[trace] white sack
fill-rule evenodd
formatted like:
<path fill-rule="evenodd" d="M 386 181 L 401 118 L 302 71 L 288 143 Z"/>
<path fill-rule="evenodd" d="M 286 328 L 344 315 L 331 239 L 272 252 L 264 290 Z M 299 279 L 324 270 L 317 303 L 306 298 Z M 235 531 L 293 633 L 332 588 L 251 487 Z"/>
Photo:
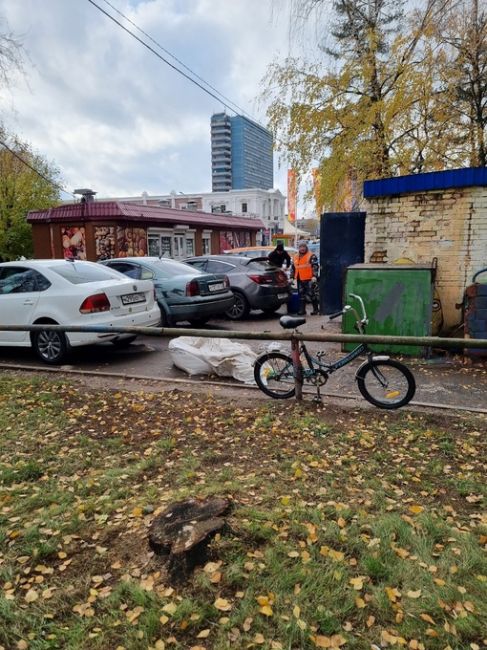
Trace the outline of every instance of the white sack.
<path fill-rule="evenodd" d="M 168 347 L 174 365 L 191 375 L 200 374 L 214 374 L 233 378 L 244 383 L 254 384 L 253 365 L 257 357 L 250 347 L 227 339 L 208 339 L 200 337 L 179 337 L 171 340 Z"/>

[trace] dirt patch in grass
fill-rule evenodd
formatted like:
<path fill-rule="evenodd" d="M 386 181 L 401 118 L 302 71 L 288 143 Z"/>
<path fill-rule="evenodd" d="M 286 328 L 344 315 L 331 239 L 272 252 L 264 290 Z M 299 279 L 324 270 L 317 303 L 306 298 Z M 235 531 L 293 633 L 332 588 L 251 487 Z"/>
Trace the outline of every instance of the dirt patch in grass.
<path fill-rule="evenodd" d="M 1 450 L 0 645 L 6 647 L 99 649 L 178 648 L 343 648 L 399 647 L 461 650 L 486 646 L 487 610 L 486 419 L 392 413 L 308 404 L 230 401 L 212 396 L 179 391 L 156 392 L 91 389 L 52 380 L 27 380 L 0 377 L 0 420 L 5 423 Z M 227 533 L 216 537 L 210 548 L 211 561 L 184 586 L 170 586 L 162 561 L 150 552 L 146 534 L 152 518 L 173 501 L 190 496 L 218 495 L 228 496 L 235 503 Z"/>

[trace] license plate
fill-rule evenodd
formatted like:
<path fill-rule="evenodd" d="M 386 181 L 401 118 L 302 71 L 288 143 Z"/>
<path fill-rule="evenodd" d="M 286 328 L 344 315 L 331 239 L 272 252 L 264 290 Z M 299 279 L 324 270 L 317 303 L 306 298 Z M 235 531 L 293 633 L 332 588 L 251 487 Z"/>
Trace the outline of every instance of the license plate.
<path fill-rule="evenodd" d="M 286 293 L 282 293 L 277 295 L 278 299 L 286 299 L 288 298 L 288 294 Z"/>
<path fill-rule="evenodd" d="M 133 294 L 122 295 L 121 298 L 123 304 L 126 305 L 143 302 L 145 302 L 145 297 L 144 293 L 131 293 Z"/>
<path fill-rule="evenodd" d="M 209 285 L 209 291 L 212 292 L 219 291 L 224 289 L 224 283 L 217 283 Z"/>

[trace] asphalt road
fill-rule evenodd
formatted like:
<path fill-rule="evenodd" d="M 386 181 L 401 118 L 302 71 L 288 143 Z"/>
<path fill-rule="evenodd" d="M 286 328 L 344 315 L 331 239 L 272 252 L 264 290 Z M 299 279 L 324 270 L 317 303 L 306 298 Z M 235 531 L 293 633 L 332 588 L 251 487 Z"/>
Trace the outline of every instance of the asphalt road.
<path fill-rule="evenodd" d="M 462 359 L 447 357 L 428 359 L 403 359 L 416 376 L 417 390 L 415 401 L 431 404 L 440 404 L 487 410 L 487 362 L 465 365 Z M 168 347 L 169 339 L 156 337 L 141 337 L 125 350 L 119 350 L 109 343 L 74 349 L 66 369 L 77 369 L 85 371 L 108 372 L 123 375 L 141 375 L 156 379 L 187 378 L 186 374 L 173 366 Z M 268 317 L 259 312 L 252 312 L 246 321 L 233 322 L 226 320 L 215 320 L 207 325 L 206 329 L 263 332 L 280 332 L 279 317 L 286 310 L 281 307 L 281 313 Z M 334 395 L 359 396 L 354 377 L 356 369 L 362 361 L 358 360 L 331 376 L 324 391 Z M 36 366 L 41 370 L 46 368 L 29 348 L 4 348 L 0 349 L 0 364 Z M 339 321 L 329 322 L 325 316 L 308 316 L 307 323 L 299 329 L 304 332 L 319 331 L 323 324 L 326 332 L 340 333 L 341 329 Z M 324 348 L 330 361 L 341 356 L 340 345 L 335 343 L 310 343 L 308 347 L 313 351 Z M 266 341 L 241 341 L 258 352 L 264 351 L 270 343 Z M 288 342 L 281 342 L 282 349 L 286 352 L 290 349 Z M 180 331 L 183 336 L 186 328 L 183 324 Z"/>

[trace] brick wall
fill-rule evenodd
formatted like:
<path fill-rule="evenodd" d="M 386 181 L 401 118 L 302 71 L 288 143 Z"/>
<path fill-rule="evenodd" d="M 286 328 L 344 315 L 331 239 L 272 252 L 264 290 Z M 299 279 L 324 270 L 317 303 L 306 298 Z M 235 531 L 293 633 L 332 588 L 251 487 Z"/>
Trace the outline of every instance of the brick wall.
<path fill-rule="evenodd" d="M 442 302 L 445 328 L 451 328 L 460 322 L 461 313 L 454 305 L 462 301 L 464 290 L 470 283 L 473 273 L 487 266 L 487 187 L 466 188 L 405 194 L 368 199 L 365 235 L 365 262 L 391 262 L 402 257 L 410 258 L 414 263 L 431 263 L 434 257 L 438 258 L 437 287 Z"/>

